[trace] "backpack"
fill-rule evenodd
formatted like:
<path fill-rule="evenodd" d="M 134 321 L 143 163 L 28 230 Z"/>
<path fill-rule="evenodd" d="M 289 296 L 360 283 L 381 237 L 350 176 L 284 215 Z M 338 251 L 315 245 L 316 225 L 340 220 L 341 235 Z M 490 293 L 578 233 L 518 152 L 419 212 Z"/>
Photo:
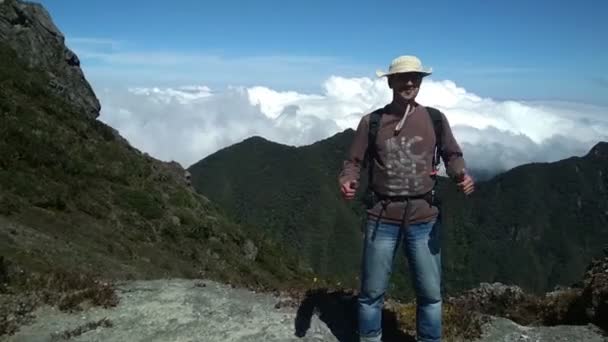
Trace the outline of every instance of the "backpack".
<path fill-rule="evenodd" d="M 377 152 L 375 148 L 375 144 L 378 130 L 380 125 L 380 121 L 386 107 L 375 110 L 370 114 L 368 134 L 368 146 L 364 160 L 364 166 L 367 166 L 368 172 L 368 182 L 364 201 L 369 209 L 376 204 L 376 195 L 371 189 L 373 178 L 374 161 L 377 157 Z M 433 169 L 431 176 L 435 182 L 435 184 L 430 194 L 426 194 L 422 197 L 427 199 L 431 205 L 438 205 L 438 201 L 435 195 L 435 188 L 437 183 L 436 178 L 441 154 L 443 131 L 443 124 L 442 113 L 438 110 L 432 107 L 426 107 L 433 125 L 436 143 L 434 148 L 432 165 Z"/>

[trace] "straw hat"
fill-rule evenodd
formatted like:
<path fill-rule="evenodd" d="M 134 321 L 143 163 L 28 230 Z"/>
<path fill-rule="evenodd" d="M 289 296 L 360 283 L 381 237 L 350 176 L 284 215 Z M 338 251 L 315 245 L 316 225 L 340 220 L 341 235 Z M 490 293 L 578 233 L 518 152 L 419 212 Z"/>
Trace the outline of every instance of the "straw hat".
<path fill-rule="evenodd" d="M 389 68 L 389 72 L 384 72 L 379 69 L 376 73 L 377 77 L 382 77 L 387 76 L 392 74 L 412 72 L 420 73 L 424 76 L 429 76 L 432 72 L 432 68 L 424 68 L 421 63 L 420 59 L 415 56 L 399 56 L 393 60 Z"/>

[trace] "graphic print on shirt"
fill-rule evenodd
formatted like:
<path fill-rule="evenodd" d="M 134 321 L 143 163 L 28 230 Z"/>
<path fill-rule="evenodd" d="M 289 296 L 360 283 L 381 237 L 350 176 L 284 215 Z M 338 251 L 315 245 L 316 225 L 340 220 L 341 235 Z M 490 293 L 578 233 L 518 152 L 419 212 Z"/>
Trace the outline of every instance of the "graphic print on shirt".
<path fill-rule="evenodd" d="M 393 137 L 385 141 L 386 147 L 386 171 L 388 175 L 387 186 L 389 196 L 405 196 L 420 193 L 424 187 L 424 178 L 428 173 L 426 160 L 427 158 L 427 151 L 416 155 L 412 150 L 412 145 L 423 140 L 421 136 L 415 136 L 409 139 L 405 137 Z"/>

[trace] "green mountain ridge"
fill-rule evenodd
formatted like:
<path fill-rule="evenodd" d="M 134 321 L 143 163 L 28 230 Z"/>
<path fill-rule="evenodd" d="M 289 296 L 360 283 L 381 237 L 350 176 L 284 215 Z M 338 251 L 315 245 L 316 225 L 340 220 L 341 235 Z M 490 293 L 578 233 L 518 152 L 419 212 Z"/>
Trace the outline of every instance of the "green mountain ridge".
<path fill-rule="evenodd" d="M 599 142 L 584 157 L 573 157 L 550 163 L 533 163 L 522 165 L 478 183 L 476 193 L 466 200 L 447 179 L 440 179 L 439 187 L 443 200 L 445 284 L 447 292 L 455 292 L 476 286 L 480 282 L 514 283 L 534 292 L 548 291 L 557 285 L 569 285 L 579 279 L 586 264 L 601 252 L 604 242 L 608 240 L 608 172 L 607 142 Z M 251 137 L 217 152 L 188 167 L 195 188 L 223 207 L 235 220 L 259 229 L 283 241 L 286 248 L 294 249 L 309 268 L 322 274 L 337 275 L 348 285 L 357 286 L 356 276 L 360 258 L 360 232 L 362 208 L 358 202 L 346 203 L 339 195 L 337 177 L 354 132 L 350 129 L 310 145 L 297 147 L 275 143 L 261 137 Z M 392 288 L 403 297 L 412 295 L 406 271 L 394 274 Z M 400 269 L 407 269 L 401 255 L 397 260 Z M 365 187 L 366 170 L 362 170 L 361 189 Z"/>

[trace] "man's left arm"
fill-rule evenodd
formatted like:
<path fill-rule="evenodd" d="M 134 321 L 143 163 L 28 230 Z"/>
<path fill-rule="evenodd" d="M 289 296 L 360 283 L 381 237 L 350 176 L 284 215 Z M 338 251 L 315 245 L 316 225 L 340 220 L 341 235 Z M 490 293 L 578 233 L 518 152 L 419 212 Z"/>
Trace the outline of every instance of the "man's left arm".
<path fill-rule="evenodd" d="M 440 151 L 441 157 L 444 162 L 446 168 L 446 172 L 449 177 L 457 183 L 460 189 L 467 194 L 468 194 L 474 191 L 474 184 L 473 180 L 466 170 L 466 165 L 461 148 L 454 136 L 447 117 L 442 112 L 442 121 L 443 119 L 442 128 L 442 145 Z"/>

